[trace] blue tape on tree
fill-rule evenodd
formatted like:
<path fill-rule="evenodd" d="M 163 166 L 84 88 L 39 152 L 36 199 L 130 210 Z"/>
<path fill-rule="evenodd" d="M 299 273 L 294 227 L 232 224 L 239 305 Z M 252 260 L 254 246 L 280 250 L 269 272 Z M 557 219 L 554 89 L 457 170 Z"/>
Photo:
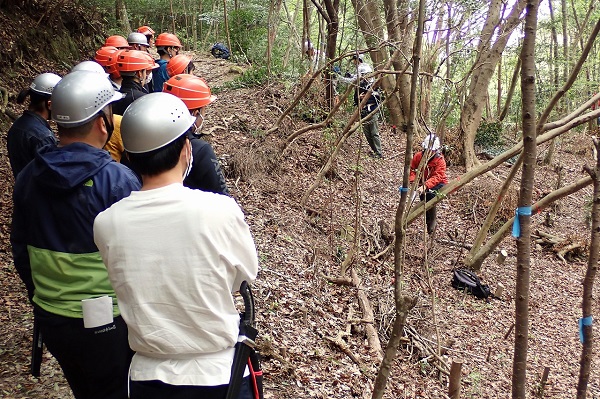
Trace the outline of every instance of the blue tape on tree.
<path fill-rule="evenodd" d="M 408 192 L 409 190 L 410 189 L 402 186 L 401 187 L 400 185 L 399 190 L 401 193 L 404 192 Z"/>
<path fill-rule="evenodd" d="M 519 215 L 526 216 L 531 216 L 531 206 L 526 206 L 528 207 L 518 207 L 515 212 L 515 216 L 513 224 L 512 235 L 512 236 L 516 238 L 520 237 L 521 233 L 519 217 Z"/>
<path fill-rule="evenodd" d="M 580 342 L 584 344 L 584 338 L 583 327 L 586 326 L 591 326 L 593 322 L 593 318 L 590 314 L 590 316 L 584 318 L 580 318 L 579 320 L 579 324 Z"/>

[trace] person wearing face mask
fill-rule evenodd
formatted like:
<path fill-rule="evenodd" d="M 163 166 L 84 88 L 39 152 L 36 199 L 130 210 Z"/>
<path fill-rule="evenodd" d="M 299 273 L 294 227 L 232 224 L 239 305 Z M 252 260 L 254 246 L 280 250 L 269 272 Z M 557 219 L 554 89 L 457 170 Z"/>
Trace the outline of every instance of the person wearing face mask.
<path fill-rule="evenodd" d="M 132 168 L 142 176 L 142 188 L 98 215 L 94 223 L 94 238 L 104 261 L 119 302 L 119 306 L 129 329 L 129 343 L 135 352 L 130 369 L 130 399 L 187 398 L 224 398 L 229 384 L 240 320 L 232 294 L 239 289 L 243 281 L 253 282 L 258 273 L 258 260 L 254 242 L 241 210 L 233 198 L 185 187 L 183 181 L 191 166 L 192 148 L 188 133 L 196 121 L 182 100 L 165 92 L 150 94 L 134 102 L 125 112 L 122 122 L 122 137 Z M 247 376 L 243 380 L 238 399 L 253 398 Z"/>
<path fill-rule="evenodd" d="M 167 62 L 178 54 L 182 47 L 180 40 L 173 34 L 169 33 L 162 33 L 157 36 L 155 43 L 160 59 L 156 60 L 160 67 L 153 76 L 154 92 L 158 92 L 162 91 L 163 85 L 169 78 L 167 70 Z"/>
<path fill-rule="evenodd" d="M 21 91 L 17 98 L 17 103 L 22 104 L 29 97 L 29 107 L 13 124 L 7 133 L 7 149 L 11 168 L 15 179 L 24 167 L 32 160 L 39 149 L 47 145 L 55 146 L 57 142 L 48 122 L 50 118 L 51 106 L 50 97 L 55 85 L 60 81 L 61 77 L 53 73 L 44 73 L 37 76 L 28 88 Z"/>
<path fill-rule="evenodd" d="M 97 214 L 141 187 L 140 182 L 132 171 L 115 161 L 102 148 L 108 141 L 112 132 L 112 103 L 122 98 L 122 93 L 115 92 L 105 74 L 81 70 L 66 74 L 52 92 L 52 118 L 58 125 L 59 146 L 44 146 L 17 177 L 14 190 L 11 241 L 15 268 L 25 285 L 33 307 L 35 321 L 39 326 L 46 346 L 59 363 L 76 399 L 126 399 L 128 369 L 132 355 L 127 338 L 127 328 L 122 318 L 106 269 L 93 239 L 93 222 Z"/>
<path fill-rule="evenodd" d="M 126 95 L 113 106 L 114 113 L 122 116 L 126 109 L 132 102 L 141 97 L 148 94 L 148 90 L 144 87 L 149 82 L 148 78 L 152 76 L 151 71 L 159 67 L 148 53 L 137 50 L 124 50 L 117 54 L 116 67 L 123 79 L 119 91 Z"/>
<path fill-rule="evenodd" d="M 192 146 L 192 152 L 193 158 L 191 171 L 184 181 L 186 187 L 225 195 L 229 195 L 227 185 L 218 160 L 211 145 L 202 138 L 201 132 L 204 120 L 205 107 L 215 101 L 216 97 L 212 95 L 210 89 L 203 79 L 189 74 L 180 74 L 171 78 L 164 84 L 163 92 L 173 94 L 184 102 L 191 115 L 196 118 L 193 127 L 188 136 Z"/>

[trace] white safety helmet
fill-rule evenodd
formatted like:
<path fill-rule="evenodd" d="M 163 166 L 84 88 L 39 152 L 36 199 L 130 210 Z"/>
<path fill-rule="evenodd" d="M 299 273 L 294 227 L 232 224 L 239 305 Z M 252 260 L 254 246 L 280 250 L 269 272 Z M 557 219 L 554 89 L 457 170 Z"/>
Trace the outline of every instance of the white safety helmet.
<path fill-rule="evenodd" d="M 61 79 L 59 75 L 52 73 L 44 73 L 37 76 L 31 84 L 30 87 L 31 90 L 36 93 L 49 96 L 52 94 L 53 90 L 56 85 Z"/>
<path fill-rule="evenodd" d="M 128 35 L 127 40 L 127 41 L 130 45 L 137 44 L 147 47 L 149 47 L 148 41 L 146 36 L 144 34 L 137 32 L 133 32 Z"/>
<path fill-rule="evenodd" d="M 68 74 L 60 80 L 54 89 L 51 97 L 52 103 L 52 118 L 59 126 L 68 127 L 73 127 L 80 126 L 88 122 L 102 110 L 106 105 L 119 100 L 123 97 L 122 93 L 115 91 L 109 80 L 104 76 L 96 72 L 80 70 Z"/>
<path fill-rule="evenodd" d="M 80 71 L 89 71 L 102 74 L 106 77 L 110 76 L 109 75 L 105 70 L 103 66 L 102 66 L 98 63 L 94 61 L 91 61 L 87 60 L 89 61 L 84 61 L 74 66 L 71 70 L 71 72 Z"/>
<path fill-rule="evenodd" d="M 183 135 L 193 124 L 197 120 L 190 113 L 185 103 L 177 97 L 169 93 L 157 92 L 141 97 L 134 101 L 125 111 L 121 122 L 121 134 L 125 150 L 130 153 L 146 153 L 164 147 Z"/>
<path fill-rule="evenodd" d="M 422 145 L 423 149 L 427 150 L 428 149 L 432 151 L 437 151 L 440 147 L 440 141 L 438 137 L 434 134 L 432 133 L 428 135 L 427 135 L 423 141 L 421 145 Z"/>

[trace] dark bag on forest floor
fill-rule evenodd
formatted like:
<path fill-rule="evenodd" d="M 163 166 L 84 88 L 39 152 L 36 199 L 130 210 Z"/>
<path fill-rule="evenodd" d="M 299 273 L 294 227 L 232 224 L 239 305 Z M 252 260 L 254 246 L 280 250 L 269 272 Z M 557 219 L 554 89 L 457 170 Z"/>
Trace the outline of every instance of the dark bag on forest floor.
<path fill-rule="evenodd" d="M 486 299 L 493 296 L 488 285 L 482 284 L 478 276 L 473 272 L 467 269 L 454 269 L 453 272 L 452 286 L 457 289 L 465 291 L 481 299 Z"/>

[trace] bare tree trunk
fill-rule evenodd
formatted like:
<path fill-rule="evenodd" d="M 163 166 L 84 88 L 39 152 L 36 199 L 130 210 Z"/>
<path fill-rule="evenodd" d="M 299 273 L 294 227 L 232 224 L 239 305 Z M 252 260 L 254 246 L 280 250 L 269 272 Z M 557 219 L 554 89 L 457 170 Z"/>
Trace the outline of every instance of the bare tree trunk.
<path fill-rule="evenodd" d="M 498 119 L 499 121 L 503 121 L 507 115 L 510 107 L 516 86 L 517 81 L 519 76 L 521 65 L 521 60 L 519 56 L 516 64 L 508 91 L 506 100 L 504 106 L 500 115 Z"/>
<path fill-rule="evenodd" d="M 583 342 L 580 364 L 580 368 L 579 379 L 577 389 L 577 399 L 585 399 L 591 368 L 591 362 L 593 354 L 593 331 L 592 327 L 593 299 L 593 287 L 598 266 L 600 246 L 600 156 L 597 156 L 595 169 L 587 168 L 585 169 L 593 180 L 594 187 L 592 211 L 591 241 L 589 251 L 588 265 L 583 284 L 582 317 L 580 321 L 581 337 L 583 338 Z M 597 155 L 600 148 L 600 141 L 594 138 L 594 144 Z"/>
<path fill-rule="evenodd" d="M 419 67 L 421 55 L 422 39 L 424 27 L 425 7 L 426 0 L 420 0 L 419 5 L 418 23 L 413 54 L 409 119 L 405 152 L 403 182 L 400 201 L 396 212 L 395 223 L 395 233 L 397 238 L 394 247 L 395 305 L 396 315 L 393 323 L 392 334 L 385 350 L 384 357 L 374 384 L 373 399 L 381 399 L 385 391 L 392 364 L 396 356 L 398 348 L 408 313 L 416 304 L 416 297 L 408 295 L 404 290 L 404 250 L 406 231 L 406 217 L 405 210 L 408 194 L 410 165 L 412 158 L 412 149 L 416 115 Z"/>
<path fill-rule="evenodd" d="M 173 5 L 173 0 L 170 0 L 170 13 L 172 24 L 172 33 L 175 34 L 176 34 L 175 16 L 174 14 Z"/>
<path fill-rule="evenodd" d="M 551 64 L 551 68 L 553 71 L 553 90 L 558 90 L 559 85 L 558 78 L 559 80 L 558 59 L 558 38 L 556 29 L 555 25 L 555 21 L 552 3 L 552 0 L 548 0 L 549 11 L 550 15 L 551 25 L 551 34 L 552 42 L 550 56 Z M 544 158 L 543 162 L 546 166 L 551 164 L 555 148 L 555 138 L 551 143 Z M 556 112 L 560 112 L 559 108 Z"/>
<path fill-rule="evenodd" d="M 460 134 L 464 147 L 463 153 L 465 165 L 468 171 L 479 164 L 474 147 L 474 142 L 477 129 L 480 125 L 488 91 L 489 84 L 502 53 L 512 33 L 520 22 L 520 15 L 526 4 L 526 0 L 518 0 L 514 5 L 507 19 L 499 25 L 497 24 L 501 2 L 497 0 L 492 0 L 486 21 L 481 36 L 477 59 L 473 65 L 468 94 L 463 105 L 460 120 Z M 496 40 L 492 45 L 491 41 L 496 28 L 502 33 L 497 36 Z"/>
<path fill-rule="evenodd" d="M 232 53 L 233 49 L 231 45 L 230 32 L 229 33 L 228 17 L 227 4 L 226 0 L 223 0 L 223 5 L 224 21 L 224 25 L 227 42 L 228 48 L 229 48 Z"/>
<path fill-rule="evenodd" d="M 536 160 L 536 121 L 535 98 L 535 49 L 538 6 L 538 0 L 527 0 L 524 43 L 521 54 L 522 62 L 521 82 L 523 125 L 523 168 L 519 201 L 519 208 L 515 222 L 520 224 L 520 234 L 517 238 L 517 269 L 515 303 L 515 341 L 513 358 L 512 399 L 526 399 L 526 375 L 528 340 L 530 265 L 530 252 L 531 248 L 530 237 L 531 206 Z"/>
<path fill-rule="evenodd" d="M 120 26 L 123 31 L 128 33 L 132 31 L 129 21 L 128 16 L 126 5 L 124 0 L 116 0 L 115 5 L 115 16 Z"/>
<path fill-rule="evenodd" d="M 324 10 L 316 0 L 311 0 L 327 24 L 327 37 L 326 50 L 327 58 L 330 60 L 335 58 L 337 39 L 339 24 L 338 12 L 339 10 L 339 0 L 323 0 L 322 2 L 326 8 Z M 330 64 L 329 63 L 325 71 L 326 95 L 326 102 L 329 110 L 333 109 L 335 96 L 334 89 L 334 82 L 333 82 Z M 308 61 L 312 63 L 312 59 Z"/>

